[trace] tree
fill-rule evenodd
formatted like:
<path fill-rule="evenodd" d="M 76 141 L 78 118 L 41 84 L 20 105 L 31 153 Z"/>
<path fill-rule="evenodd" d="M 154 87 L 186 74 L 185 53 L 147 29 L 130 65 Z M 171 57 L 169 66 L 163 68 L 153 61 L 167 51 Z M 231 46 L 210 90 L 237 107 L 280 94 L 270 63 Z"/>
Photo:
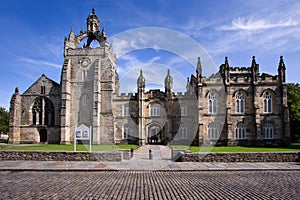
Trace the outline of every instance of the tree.
<path fill-rule="evenodd" d="M 8 134 L 6 133 L 8 133 L 9 125 L 9 113 L 5 108 L 1 107 L 0 108 L 0 133 Z"/>
<path fill-rule="evenodd" d="M 289 113 L 290 122 L 291 138 L 292 142 L 299 142 L 300 136 L 300 87 L 299 83 L 289 83 L 287 86 L 288 99 Z"/>

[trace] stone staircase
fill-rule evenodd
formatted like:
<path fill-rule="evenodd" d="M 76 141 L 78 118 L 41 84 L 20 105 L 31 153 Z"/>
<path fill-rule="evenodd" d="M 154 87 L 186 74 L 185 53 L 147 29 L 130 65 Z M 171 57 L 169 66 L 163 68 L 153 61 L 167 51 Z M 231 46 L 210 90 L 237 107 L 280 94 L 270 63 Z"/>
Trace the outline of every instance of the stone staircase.
<path fill-rule="evenodd" d="M 133 159 L 145 159 L 149 160 L 149 150 L 153 151 L 152 152 L 152 160 L 171 160 L 172 152 L 171 148 L 167 147 L 169 146 L 157 145 L 145 145 L 135 150 L 134 151 L 132 160 Z"/>

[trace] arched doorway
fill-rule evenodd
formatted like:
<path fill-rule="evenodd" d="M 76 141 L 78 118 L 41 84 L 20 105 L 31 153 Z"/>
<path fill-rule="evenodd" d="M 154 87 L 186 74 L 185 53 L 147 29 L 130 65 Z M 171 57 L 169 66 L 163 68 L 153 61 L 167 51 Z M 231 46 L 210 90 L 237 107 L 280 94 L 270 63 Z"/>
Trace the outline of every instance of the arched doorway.
<path fill-rule="evenodd" d="M 41 129 L 39 132 L 40 139 L 40 143 L 46 143 L 47 141 L 47 130 L 45 129 Z"/>
<path fill-rule="evenodd" d="M 156 125 L 151 125 L 153 126 L 149 126 L 148 131 L 148 144 L 161 144 L 162 138 L 162 131 L 161 127 L 160 127 Z"/>

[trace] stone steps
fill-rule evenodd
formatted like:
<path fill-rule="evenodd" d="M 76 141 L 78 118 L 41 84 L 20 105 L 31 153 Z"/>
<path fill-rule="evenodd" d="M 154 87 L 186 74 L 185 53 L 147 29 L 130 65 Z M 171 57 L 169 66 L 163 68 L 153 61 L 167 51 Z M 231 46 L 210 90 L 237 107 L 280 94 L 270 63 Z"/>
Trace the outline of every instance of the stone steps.
<path fill-rule="evenodd" d="M 149 150 L 153 151 L 152 152 L 152 159 L 155 160 L 171 160 L 171 150 L 169 147 L 161 145 L 145 145 L 141 147 L 135 150 L 134 149 L 133 159 L 149 159 Z"/>

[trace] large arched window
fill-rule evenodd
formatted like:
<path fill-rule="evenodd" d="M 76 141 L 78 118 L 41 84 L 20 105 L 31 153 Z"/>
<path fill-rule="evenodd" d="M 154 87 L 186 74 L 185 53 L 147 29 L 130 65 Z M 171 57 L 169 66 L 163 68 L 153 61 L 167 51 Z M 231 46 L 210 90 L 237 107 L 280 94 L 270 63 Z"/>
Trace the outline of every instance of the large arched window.
<path fill-rule="evenodd" d="M 51 100 L 45 97 L 40 97 L 36 99 L 32 108 L 32 121 L 33 125 L 42 125 L 53 126 L 54 124 L 54 106 Z"/>
<path fill-rule="evenodd" d="M 219 135 L 218 131 L 218 127 L 216 123 L 213 122 L 209 124 L 208 129 L 208 139 L 218 139 Z"/>
<path fill-rule="evenodd" d="M 268 91 L 264 93 L 263 97 L 264 109 L 264 113 L 272 113 L 272 94 Z"/>
<path fill-rule="evenodd" d="M 238 123 L 236 127 L 236 131 L 235 138 L 238 139 L 245 139 L 246 137 L 245 125 L 242 123 Z"/>
<path fill-rule="evenodd" d="M 208 109 L 209 114 L 213 114 L 217 113 L 217 97 L 215 93 L 214 92 L 210 92 L 208 96 L 208 105 L 209 111 Z"/>
<path fill-rule="evenodd" d="M 160 110 L 161 108 L 159 104 L 151 104 L 150 107 L 150 116 L 160 116 Z"/>
<path fill-rule="evenodd" d="M 263 139 L 273 139 L 274 131 L 274 127 L 272 123 L 268 122 L 267 122 L 263 124 L 262 129 L 262 133 Z"/>
<path fill-rule="evenodd" d="M 235 103 L 236 101 L 236 113 L 244 113 L 245 109 L 245 97 L 243 93 L 241 92 L 237 92 L 235 96 L 236 100 Z"/>

